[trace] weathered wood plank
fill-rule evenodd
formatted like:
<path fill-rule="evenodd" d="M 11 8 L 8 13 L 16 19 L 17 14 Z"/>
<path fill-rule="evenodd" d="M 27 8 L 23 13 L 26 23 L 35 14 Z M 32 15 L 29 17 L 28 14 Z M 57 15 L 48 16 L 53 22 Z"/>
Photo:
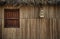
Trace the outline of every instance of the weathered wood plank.
<path fill-rule="evenodd" d="M 57 35 L 58 33 L 57 38 L 60 39 L 60 19 L 57 19 Z"/>
<path fill-rule="evenodd" d="M 50 39 L 50 28 L 48 24 L 49 24 L 49 19 L 40 19 L 40 39 Z"/>
<path fill-rule="evenodd" d="M 22 7 L 20 10 L 20 18 L 23 19 L 27 19 L 25 18 L 30 19 L 39 18 L 39 16 L 38 7 L 31 7 L 27 6 L 29 7 Z"/>
<path fill-rule="evenodd" d="M 0 20 L 2 17 L 2 8 L 0 8 Z"/>
<path fill-rule="evenodd" d="M 57 28 L 56 23 L 56 19 L 53 19 L 53 39 L 57 39 Z"/>
<path fill-rule="evenodd" d="M 6 39 L 16 39 L 16 29 L 12 28 L 6 28 L 5 27 L 4 32 L 3 36 L 4 34 L 3 38 Z"/>
<path fill-rule="evenodd" d="M 0 39 L 2 39 L 2 19 L 0 19 Z"/>
<path fill-rule="evenodd" d="M 59 9 L 60 6 L 56 6 L 56 18 L 60 19 L 60 7 Z"/>

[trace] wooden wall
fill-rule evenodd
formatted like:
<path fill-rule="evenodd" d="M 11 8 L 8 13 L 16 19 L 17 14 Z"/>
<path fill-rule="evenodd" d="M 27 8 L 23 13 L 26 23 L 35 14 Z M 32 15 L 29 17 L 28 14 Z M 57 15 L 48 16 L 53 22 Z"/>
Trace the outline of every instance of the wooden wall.
<path fill-rule="evenodd" d="M 0 8 L 0 39 L 2 39 L 2 8 Z"/>
<path fill-rule="evenodd" d="M 58 8 L 54 6 L 44 6 L 43 9 L 45 13 L 44 14 L 44 18 L 40 18 L 39 13 L 40 15 L 41 7 L 27 6 L 23 6 L 25 7 L 21 7 L 20 10 L 20 28 L 4 28 L 4 19 L 2 19 L 2 23 L 3 21 L 2 26 L 2 31 L 3 39 L 60 39 L 60 21 L 59 16 L 60 18 L 59 13 L 60 13 L 59 8 Z M 2 18 L 4 18 L 4 14 L 3 16 L 4 12 L 4 9 L 2 12 L 3 13 L 2 16 L 3 14 Z M 1 18 L 1 14 L 0 16 Z M 1 24 L 1 20 L 0 22 Z"/>

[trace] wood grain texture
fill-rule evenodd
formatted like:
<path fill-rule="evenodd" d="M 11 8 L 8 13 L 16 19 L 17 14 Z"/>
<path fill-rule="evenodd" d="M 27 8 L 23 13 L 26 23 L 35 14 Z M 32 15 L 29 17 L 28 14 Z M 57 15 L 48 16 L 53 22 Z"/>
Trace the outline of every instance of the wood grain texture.
<path fill-rule="evenodd" d="M 57 26 L 56 22 L 57 23 L 56 19 L 20 19 L 20 29 L 18 28 L 5 28 L 4 31 L 4 39 L 57 39 L 58 31 L 57 33 L 57 28 L 56 24 Z"/>
<path fill-rule="evenodd" d="M 52 6 L 44 6 L 43 9 L 45 13 L 43 14 L 45 14 L 44 17 L 45 18 L 40 18 L 40 16 L 39 15 L 42 8 L 41 7 L 37 7 L 33 6 L 34 7 L 30 6 L 23 6 L 25 7 L 21 7 L 20 10 L 20 27 L 18 28 L 6 28 L 2 27 L 4 28 L 3 33 L 3 39 L 60 39 L 60 21 L 58 13 L 59 11 L 58 7 Z M 0 21 L 0 23 L 1 23 L 1 22 Z"/>

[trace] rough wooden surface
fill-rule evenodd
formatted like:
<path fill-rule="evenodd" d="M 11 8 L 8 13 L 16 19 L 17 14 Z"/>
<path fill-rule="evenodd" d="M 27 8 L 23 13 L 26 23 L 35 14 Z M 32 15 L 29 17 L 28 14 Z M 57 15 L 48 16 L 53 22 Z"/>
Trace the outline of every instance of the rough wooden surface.
<path fill-rule="evenodd" d="M 58 38 L 60 35 L 59 30 L 60 32 L 58 25 L 57 21 L 58 23 L 57 19 L 20 19 L 20 28 L 5 28 L 4 31 L 4 36 L 3 34 L 4 37 L 2 38 L 7 39 L 60 39 L 60 38 Z"/>
<path fill-rule="evenodd" d="M 60 19 L 58 19 L 59 18 L 59 15 L 56 15 L 56 14 L 59 14 L 57 13 L 58 11 L 60 12 L 59 10 L 59 8 L 53 6 L 44 6 L 43 9 L 44 10 L 45 14 L 44 18 L 41 18 L 39 17 L 40 11 L 42 8 L 41 7 L 30 7 L 30 6 L 27 6 L 27 7 L 24 6 L 24 7 L 22 7 L 20 8 L 20 28 L 4 28 L 4 26 L 2 28 L 3 28 L 3 39 L 60 39 Z M 57 17 L 58 16 L 58 18 Z"/>

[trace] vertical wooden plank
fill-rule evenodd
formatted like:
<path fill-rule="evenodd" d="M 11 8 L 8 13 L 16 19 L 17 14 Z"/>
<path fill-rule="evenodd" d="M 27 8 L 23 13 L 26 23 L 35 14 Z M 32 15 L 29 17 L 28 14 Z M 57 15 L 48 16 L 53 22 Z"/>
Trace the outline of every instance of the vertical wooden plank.
<path fill-rule="evenodd" d="M 25 8 L 21 7 L 20 10 L 20 18 L 21 20 L 24 16 L 24 9 L 27 10 Z"/>
<path fill-rule="evenodd" d="M 49 15 L 49 18 L 54 18 L 54 6 L 49 6 L 48 10 L 49 9 L 48 11 Z"/>
<path fill-rule="evenodd" d="M 50 39 L 53 39 L 53 19 L 50 19 Z"/>
<path fill-rule="evenodd" d="M 34 13 L 35 15 L 34 11 L 34 7 L 33 6 L 29 7 L 28 5 L 27 12 L 27 13 L 29 17 L 28 18 L 30 19 L 35 18 Z"/>
<path fill-rule="evenodd" d="M 2 8 L 0 6 L 0 39 L 2 39 Z"/>
<path fill-rule="evenodd" d="M 50 29 L 48 23 L 49 23 L 49 19 L 40 19 L 40 39 L 50 39 Z M 47 29 L 48 29 L 48 30 L 47 31 Z"/>
<path fill-rule="evenodd" d="M 30 36 L 31 32 L 31 21 L 32 20 L 28 19 L 27 30 L 27 39 L 31 39 L 31 34 Z"/>
<path fill-rule="evenodd" d="M 16 35 L 16 38 L 14 39 L 20 39 L 20 28 L 16 28 L 16 33 L 15 31 Z"/>
<path fill-rule="evenodd" d="M 20 28 L 21 28 L 20 32 L 21 30 L 20 35 L 22 39 L 27 39 L 27 31 L 28 33 L 27 28 L 27 21 L 29 20 L 25 19 L 19 19 L 21 20 L 20 23 Z"/>
<path fill-rule="evenodd" d="M 37 22 L 35 23 L 37 24 L 36 27 L 36 36 L 37 38 L 35 39 L 40 39 L 40 31 L 41 33 L 40 28 L 40 19 L 36 19 Z"/>
<path fill-rule="evenodd" d="M 31 39 L 36 39 L 36 19 L 31 19 Z"/>
<path fill-rule="evenodd" d="M 57 36 L 57 30 L 58 26 L 57 23 L 58 23 L 56 19 L 53 19 L 53 39 L 58 39 Z"/>
<path fill-rule="evenodd" d="M 20 39 L 23 39 L 23 29 L 25 21 L 23 19 L 20 19 Z M 24 23 L 22 22 L 24 21 Z"/>
<path fill-rule="evenodd" d="M 44 12 L 44 16 L 47 20 L 49 18 L 48 7 L 50 7 L 46 5 L 46 6 L 43 7 Z"/>
<path fill-rule="evenodd" d="M 0 6 L 0 19 L 2 19 L 2 8 Z"/>
<path fill-rule="evenodd" d="M 2 39 L 3 39 L 5 35 L 4 34 L 4 8 L 0 9 L 2 10 Z"/>
<path fill-rule="evenodd" d="M 40 13 L 40 7 L 34 7 L 34 18 L 38 18 L 37 19 L 39 18 L 39 13 L 40 15 L 39 11 Z"/>
<path fill-rule="evenodd" d="M 30 39 L 30 29 L 31 25 L 30 27 L 31 23 L 30 19 L 27 19 L 28 23 L 27 21 L 27 38 L 25 39 Z M 26 27 L 25 26 L 25 28 L 26 28 Z"/>
<path fill-rule="evenodd" d="M 56 6 L 56 18 L 60 19 L 60 6 Z"/>
<path fill-rule="evenodd" d="M 58 29 L 57 27 L 58 32 L 57 30 L 58 34 L 57 32 L 58 36 L 57 34 L 58 39 L 60 39 L 60 19 L 57 19 L 58 23 Z"/>
<path fill-rule="evenodd" d="M 2 19 L 0 19 L 0 39 L 2 39 Z"/>

